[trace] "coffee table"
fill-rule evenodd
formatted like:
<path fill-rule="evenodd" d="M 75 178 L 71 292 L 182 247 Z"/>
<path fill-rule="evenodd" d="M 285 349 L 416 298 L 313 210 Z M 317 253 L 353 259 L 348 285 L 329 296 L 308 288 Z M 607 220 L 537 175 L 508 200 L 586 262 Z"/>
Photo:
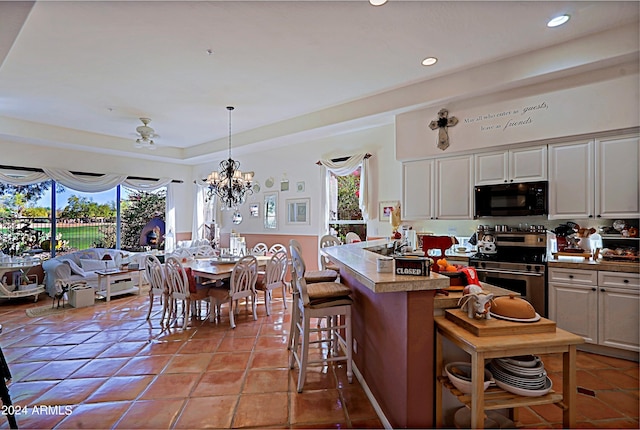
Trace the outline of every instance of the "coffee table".
<path fill-rule="evenodd" d="M 101 297 L 105 298 L 107 302 L 110 301 L 111 296 L 116 296 L 124 294 L 131 294 L 133 293 L 140 294 L 140 288 L 142 284 L 142 275 L 145 270 L 142 268 L 138 269 L 126 269 L 124 270 L 116 269 L 95 271 L 98 276 L 98 284 L 96 294 Z M 112 282 L 122 280 L 133 279 L 136 275 L 137 273 L 138 279 L 137 286 L 112 292 L 111 290 Z M 106 284 L 103 289 L 102 285 L 104 281 Z"/>

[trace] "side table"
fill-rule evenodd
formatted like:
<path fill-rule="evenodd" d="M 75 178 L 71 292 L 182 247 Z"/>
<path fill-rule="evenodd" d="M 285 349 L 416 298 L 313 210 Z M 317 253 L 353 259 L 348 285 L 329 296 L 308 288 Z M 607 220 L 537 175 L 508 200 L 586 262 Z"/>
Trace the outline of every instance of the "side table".
<path fill-rule="evenodd" d="M 454 344 L 471 355 L 472 379 L 472 391 L 470 395 L 460 396 L 459 400 L 471 407 L 471 428 L 482 429 L 484 424 L 484 410 L 508 408 L 512 409 L 525 406 L 555 403 L 563 409 L 563 428 L 575 428 L 576 424 L 576 345 L 585 342 L 582 337 L 557 328 L 555 332 L 478 337 L 443 316 L 434 317 L 436 328 L 436 377 L 440 382 L 436 384 L 435 403 L 435 427 L 443 427 L 442 394 L 443 384 L 446 377 L 441 377 L 444 367 L 442 352 L 442 337 L 447 338 Z M 485 359 L 534 354 L 547 354 L 550 353 L 563 353 L 563 381 L 562 394 L 553 392 L 539 397 L 525 397 L 501 391 L 494 396 L 485 393 L 483 388 Z M 518 416 L 514 411 L 514 417 Z"/>

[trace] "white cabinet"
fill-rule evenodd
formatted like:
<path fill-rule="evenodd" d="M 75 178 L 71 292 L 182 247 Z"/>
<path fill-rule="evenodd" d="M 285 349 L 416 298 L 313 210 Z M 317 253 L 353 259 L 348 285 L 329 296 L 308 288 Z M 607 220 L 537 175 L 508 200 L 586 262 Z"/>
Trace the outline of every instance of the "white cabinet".
<path fill-rule="evenodd" d="M 550 268 L 548 290 L 549 318 L 556 321 L 558 327 L 569 331 L 584 337 L 586 342 L 604 346 L 640 352 L 639 312 L 640 302 L 640 275 L 631 273 Z"/>
<path fill-rule="evenodd" d="M 583 219 L 593 216 L 594 211 L 593 140 L 584 142 L 549 145 L 549 219 Z"/>
<path fill-rule="evenodd" d="M 407 162 L 403 163 L 403 198 L 401 214 L 403 220 L 417 220 L 432 219 L 434 215 L 433 207 L 434 195 L 433 197 L 434 177 L 434 159 Z"/>
<path fill-rule="evenodd" d="M 600 271 L 598 285 L 598 341 L 600 345 L 630 350 L 640 352 L 640 330 L 639 326 L 640 294 L 639 275 L 626 273 Z"/>
<path fill-rule="evenodd" d="M 617 138 L 596 140 L 595 145 L 596 178 L 595 195 L 595 212 L 596 216 L 610 219 L 640 217 L 640 176 L 639 172 L 640 156 L 640 137 Z"/>
<path fill-rule="evenodd" d="M 403 187 L 402 220 L 447 219 L 472 219 L 473 215 L 473 179 L 473 169 L 472 156 L 457 156 L 407 162 L 403 163 Z"/>
<path fill-rule="evenodd" d="M 434 203 L 435 215 L 435 219 L 464 220 L 468 220 L 473 218 L 473 160 L 472 156 L 461 156 L 457 157 L 452 157 L 436 159 L 435 170 L 436 180 L 435 205 Z"/>
<path fill-rule="evenodd" d="M 565 269 L 549 269 L 548 298 L 549 318 L 557 323 L 558 327 L 581 336 L 589 343 L 597 343 L 598 330 L 597 319 L 597 271 L 585 271 Z"/>
<path fill-rule="evenodd" d="M 640 138 L 637 136 L 613 138 L 561 144 L 549 144 L 549 219 L 580 219 L 597 217 L 614 218 L 640 218 L 640 176 L 637 171 L 640 160 Z"/>
<path fill-rule="evenodd" d="M 474 156 L 475 172 L 475 185 L 483 185 L 496 184 L 510 182 L 530 182 L 547 180 L 547 146 L 516 149 L 505 151 L 479 153 Z"/>

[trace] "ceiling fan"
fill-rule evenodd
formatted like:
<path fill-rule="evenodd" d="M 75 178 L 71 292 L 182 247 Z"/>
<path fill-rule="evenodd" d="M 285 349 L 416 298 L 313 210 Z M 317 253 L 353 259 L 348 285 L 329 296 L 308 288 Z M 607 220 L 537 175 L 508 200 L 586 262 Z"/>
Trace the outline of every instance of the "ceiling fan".
<path fill-rule="evenodd" d="M 144 124 L 137 127 L 136 131 L 140 137 L 136 140 L 135 147 L 138 148 L 145 148 L 151 150 L 155 150 L 156 146 L 153 140 L 154 137 L 158 137 L 154 129 L 147 125 L 152 121 L 148 118 L 140 118 L 140 121 Z"/>

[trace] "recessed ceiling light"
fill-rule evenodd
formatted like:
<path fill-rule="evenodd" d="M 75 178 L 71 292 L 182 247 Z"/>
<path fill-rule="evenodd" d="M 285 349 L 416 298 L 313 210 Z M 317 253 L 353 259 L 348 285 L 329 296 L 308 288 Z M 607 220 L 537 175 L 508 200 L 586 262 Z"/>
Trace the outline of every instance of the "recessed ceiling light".
<path fill-rule="evenodd" d="M 437 58 L 433 57 L 427 57 L 422 61 L 422 65 L 426 66 L 430 66 L 435 64 L 438 61 Z"/>
<path fill-rule="evenodd" d="M 381 6 L 385 4 L 389 0 L 369 0 L 370 4 L 373 6 Z"/>
<path fill-rule="evenodd" d="M 565 14 L 552 18 L 547 24 L 547 26 L 551 28 L 556 27 L 557 27 L 566 23 L 570 18 L 569 14 Z"/>

